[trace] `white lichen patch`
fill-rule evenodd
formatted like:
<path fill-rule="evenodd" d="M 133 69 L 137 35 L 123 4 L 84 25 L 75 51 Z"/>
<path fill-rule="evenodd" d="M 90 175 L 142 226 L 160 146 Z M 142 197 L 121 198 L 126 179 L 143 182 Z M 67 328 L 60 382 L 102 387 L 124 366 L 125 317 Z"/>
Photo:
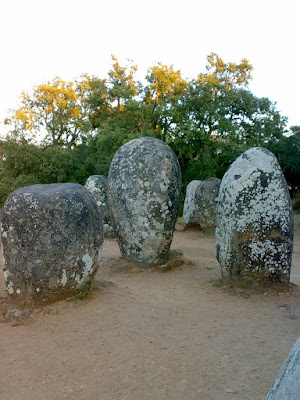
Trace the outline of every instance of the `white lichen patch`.
<path fill-rule="evenodd" d="M 93 260 L 91 256 L 87 253 L 83 255 L 82 260 L 83 261 L 85 265 L 83 269 L 83 274 L 82 279 L 84 279 L 90 275 L 93 271 Z"/>
<path fill-rule="evenodd" d="M 15 294 L 14 293 L 13 281 L 12 283 L 12 281 L 9 281 L 6 286 L 7 292 L 11 295 Z"/>
<path fill-rule="evenodd" d="M 63 269 L 62 273 L 62 277 L 60 281 L 61 285 L 64 286 L 67 284 L 68 280 L 67 274 L 65 269 Z"/>
<path fill-rule="evenodd" d="M 10 274 L 9 270 L 4 270 L 3 275 L 4 273 L 4 278 L 5 282 L 8 282 L 8 277 L 9 279 Z"/>

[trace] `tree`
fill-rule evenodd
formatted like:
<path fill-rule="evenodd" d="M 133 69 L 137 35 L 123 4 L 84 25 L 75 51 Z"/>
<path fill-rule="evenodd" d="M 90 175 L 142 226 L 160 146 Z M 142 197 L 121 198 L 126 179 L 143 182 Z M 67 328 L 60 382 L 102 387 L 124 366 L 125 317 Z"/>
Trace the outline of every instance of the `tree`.
<path fill-rule="evenodd" d="M 88 120 L 90 124 L 90 127 L 92 130 L 99 127 L 111 117 L 112 113 L 109 94 L 105 79 L 101 79 L 97 77 L 93 76 L 83 75 L 83 84 L 85 84 L 88 89 L 84 96 L 85 107 L 87 107 Z"/>
<path fill-rule="evenodd" d="M 112 69 L 108 72 L 109 77 L 108 84 L 109 89 L 108 91 L 112 104 L 115 100 L 117 104 L 116 109 L 118 114 L 120 114 L 122 107 L 131 99 L 138 94 L 139 90 L 139 86 L 134 77 L 137 70 L 137 66 L 133 65 L 122 67 L 119 63 L 116 57 L 112 55 L 113 64 Z"/>
<path fill-rule="evenodd" d="M 33 91 L 32 96 L 24 91 L 21 95 L 21 106 L 17 109 L 13 111 L 11 117 L 6 119 L 5 123 L 13 126 L 13 134 L 22 138 L 33 137 L 43 132 L 45 133 L 45 142 L 51 144 L 56 147 L 66 147 L 71 148 L 77 144 L 80 140 L 81 134 L 86 130 L 87 115 L 87 111 L 83 106 L 84 103 L 83 99 L 86 89 L 81 82 L 74 83 L 70 82 L 65 82 L 57 76 L 52 81 L 36 86 Z"/>
<path fill-rule="evenodd" d="M 173 112 L 174 107 L 178 104 L 179 99 L 184 95 L 188 87 L 188 82 L 182 78 L 180 70 L 175 71 L 172 65 L 168 67 L 159 62 L 157 65 L 148 69 L 148 73 L 146 79 L 148 83 L 144 90 L 144 97 L 143 99 L 144 103 L 148 105 L 148 110 L 152 123 L 152 130 L 155 131 L 157 136 L 164 141 L 168 141 L 168 134 L 170 126 L 175 122 Z"/>
<path fill-rule="evenodd" d="M 251 74 L 253 67 L 246 58 L 242 59 L 240 63 L 236 64 L 232 62 L 226 63 L 215 53 L 212 53 L 207 56 L 207 64 L 206 68 L 208 72 L 206 73 L 200 73 L 197 80 L 201 83 L 209 86 L 213 91 L 215 96 L 220 90 L 226 90 L 241 87 L 246 87 L 249 82 L 251 78 Z"/>
<path fill-rule="evenodd" d="M 285 177 L 288 183 L 291 187 L 291 192 L 292 198 L 296 193 L 299 189 L 300 183 L 300 126 L 292 126 L 290 129 L 290 136 L 283 136 L 276 142 L 270 142 L 267 147 L 277 158 L 282 169 Z"/>

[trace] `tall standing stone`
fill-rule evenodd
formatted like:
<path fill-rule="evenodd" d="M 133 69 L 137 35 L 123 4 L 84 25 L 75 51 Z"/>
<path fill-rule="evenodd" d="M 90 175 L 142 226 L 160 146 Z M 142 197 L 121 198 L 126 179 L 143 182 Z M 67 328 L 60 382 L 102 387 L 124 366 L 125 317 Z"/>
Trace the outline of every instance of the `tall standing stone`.
<path fill-rule="evenodd" d="M 169 146 L 162 141 L 151 137 L 144 137 L 130 141 L 120 148 L 113 158 L 108 176 L 109 200 L 117 239 L 123 256 L 145 267 L 166 262 L 169 256 L 169 249 L 172 241 L 177 215 L 180 197 L 181 179 L 181 170 L 176 155 Z"/>
<path fill-rule="evenodd" d="M 235 283 L 240 282 L 256 284 L 271 282 L 288 283 L 290 278 L 291 263 L 293 244 L 293 216 L 288 187 L 276 157 L 270 152 L 263 148 L 256 147 L 246 151 L 233 163 L 224 176 L 220 186 L 216 235 L 216 254 L 221 266 L 223 278 L 228 283 Z"/>
<path fill-rule="evenodd" d="M 196 204 L 199 223 L 201 229 L 215 229 L 217 222 L 217 208 L 219 191 L 221 180 L 217 178 L 210 178 L 203 181 L 198 187 L 196 191 Z"/>
<path fill-rule="evenodd" d="M 186 229 L 188 226 L 199 225 L 198 211 L 197 206 L 197 198 L 196 194 L 197 188 L 201 185 L 202 181 L 200 180 L 193 180 L 187 185 L 185 198 L 183 210 L 183 225 Z"/>
<path fill-rule="evenodd" d="M 104 236 L 106 237 L 110 236 L 114 236 L 114 232 L 112 224 L 110 209 L 108 201 L 107 190 L 107 178 L 102 175 L 91 175 L 87 180 L 85 184 L 86 189 L 87 189 L 91 192 L 95 199 L 101 215 L 102 215 L 103 221 Z"/>
<path fill-rule="evenodd" d="M 18 304 L 40 303 L 74 293 L 83 283 L 90 280 L 98 268 L 103 240 L 103 234 L 102 219 L 93 196 L 82 185 L 65 183 L 63 184 L 35 185 L 18 189 L 9 196 L 4 206 L 2 216 L 2 234 L 4 265 L 4 275 L 7 291 L 11 299 Z"/>

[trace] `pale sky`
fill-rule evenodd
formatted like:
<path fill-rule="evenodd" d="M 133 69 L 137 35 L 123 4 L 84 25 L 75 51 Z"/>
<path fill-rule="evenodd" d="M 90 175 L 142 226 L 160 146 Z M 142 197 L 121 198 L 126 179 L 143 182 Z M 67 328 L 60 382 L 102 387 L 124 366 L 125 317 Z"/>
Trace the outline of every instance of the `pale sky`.
<path fill-rule="evenodd" d="M 299 0 L 213 0 L 150 0 L 50 0 L 8 0 L 1 3 L 0 26 L 1 61 L 0 66 L 0 128 L 3 133 L 3 121 L 8 113 L 8 109 L 17 107 L 20 93 L 57 76 L 65 80 L 72 80 L 84 73 L 105 78 L 111 66 L 111 53 L 116 56 L 121 64 L 125 64 L 127 59 L 131 59 L 138 67 L 138 78 L 142 79 L 146 75 L 147 69 L 160 61 L 179 70 L 185 78 L 194 78 L 201 72 L 205 72 L 206 56 L 214 51 L 226 62 L 231 61 L 237 63 L 243 58 L 248 59 L 254 68 L 250 89 L 257 97 L 266 97 L 277 102 L 277 108 L 283 115 L 288 117 L 288 126 L 300 124 L 300 36 L 299 25 L 300 5 Z"/>

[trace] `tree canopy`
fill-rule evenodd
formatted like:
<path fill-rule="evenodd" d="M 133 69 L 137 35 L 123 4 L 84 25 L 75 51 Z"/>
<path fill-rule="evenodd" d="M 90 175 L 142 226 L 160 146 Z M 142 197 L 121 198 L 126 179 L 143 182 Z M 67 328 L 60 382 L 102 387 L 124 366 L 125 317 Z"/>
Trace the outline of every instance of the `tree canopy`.
<path fill-rule="evenodd" d="M 172 147 L 178 157 L 183 173 L 183 190 L 192 179 L 203 179 L 213 176 L 221 178 L 231 163 L 247 148 L 255 146 L 266 146 L 277 156 L 289 183 L 294 183 L 299 177 L 299 126 L 291 127 L 288 137 L 287 119 L 279 113 L 275 104 L 267 98 L 256 97 L 248 88 L 253 67 L 245 58 L 238 63 L 224 62 L 215 52 L 207 56 L 207 68 L 194 79 L 186 80 L 178 69 L 159 63 L 149 68 L 143 84 L 136 79 L 137 66 L 130 61 L 125 65 L 121 65 L 116 57 L 112 56 L 112 66 L 106 77 L 91 76 L 84 74 L 72 82 L 66 82 L 55 76 L 51 81 L 35 86 L 30 93 L 21 92 L 19 106 L 9 114 L 5 121 L 11 132 L 0 142 L 0 187 L 2 204 L 8 194 L 18 186 L 31 183 L 72 182 L 84 183 L 90 174 L 107 174 L 114 153 L 127 141 L 140 136 L 152 136 L 162 139 Z"/>

